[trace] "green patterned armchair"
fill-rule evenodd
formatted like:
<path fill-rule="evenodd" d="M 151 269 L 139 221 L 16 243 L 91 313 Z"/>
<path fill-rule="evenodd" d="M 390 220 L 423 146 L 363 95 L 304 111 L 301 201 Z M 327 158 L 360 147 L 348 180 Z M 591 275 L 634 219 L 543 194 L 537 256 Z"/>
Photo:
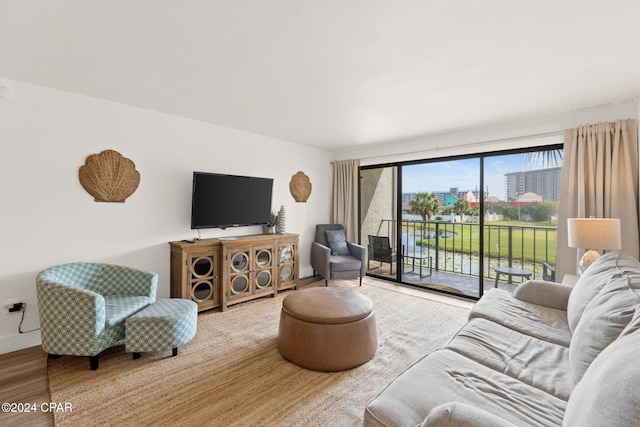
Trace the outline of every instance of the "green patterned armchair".
<path fill-rule="evenodd" d="M 158 278 L 157 274 L 123 266 L 95 263 L 72 263 L 50 267 L 39 273 L 36 282 L 43 351 L 53 355 L 89 356 L 91 370 L 98 369 L 98 354 L 125 337 L 125 321 L 132 314 L 155 302 Z"/>

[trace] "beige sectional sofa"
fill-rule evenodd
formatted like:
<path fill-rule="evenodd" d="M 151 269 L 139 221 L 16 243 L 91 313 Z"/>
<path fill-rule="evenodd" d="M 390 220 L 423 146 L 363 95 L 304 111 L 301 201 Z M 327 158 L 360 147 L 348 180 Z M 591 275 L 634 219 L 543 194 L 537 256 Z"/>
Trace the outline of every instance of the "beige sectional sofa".
<path fill-rule="evenodd" d="M 502 289 L 493 289 L 482 297 L 471 311 L 468 323 L 442 348 L 427 355 L 403 372 L 366 405 L 363 426 L 562 426 L 640 426 L 640 309 L 640 262 L 621 252 L 610 252 L 599 258 L 579 279 L 573 288 L 550 282 L 530 281 L 519 286 L 512 294 Z"/>

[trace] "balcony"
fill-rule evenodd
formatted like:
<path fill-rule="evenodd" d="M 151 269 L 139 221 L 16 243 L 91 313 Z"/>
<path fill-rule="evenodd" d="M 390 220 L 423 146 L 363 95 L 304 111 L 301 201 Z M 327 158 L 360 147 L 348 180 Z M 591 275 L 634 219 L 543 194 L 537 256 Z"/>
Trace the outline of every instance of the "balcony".
<path fill-rule="evenodd" d="M 557 232 L 555 225 L 549 226 L 506 223 L 486 223 L 482 230 L 482 241 L 479 223 L 453 223 L 433 221 L 416 221 L 402 220 L 401 225 L 401 250 L 397 251 L 396 261 L 402 265 L 400 281 L 428 289 L 434 289 L 473 298 L 480 297 L 479 283 L 481 273 L 484 292 L 496 285 L 496 268 L 509 267 L 529 271 L 532 279 L 553 280 Z M 387 262 L 377 262 L 370 251 L 370 259 L 368 274 L 396 279 L 396 269 Z M 510 276 L 502 274 L 498 283 L 499 288 L 512 289 L 527 278 L 522 276 Z M 383 220 L 378 229 L 379 235 L 387 235 L 393 243 L 397 228 L 394 220 Z M 482 257 L 483 269 L 479 268 Z"/>

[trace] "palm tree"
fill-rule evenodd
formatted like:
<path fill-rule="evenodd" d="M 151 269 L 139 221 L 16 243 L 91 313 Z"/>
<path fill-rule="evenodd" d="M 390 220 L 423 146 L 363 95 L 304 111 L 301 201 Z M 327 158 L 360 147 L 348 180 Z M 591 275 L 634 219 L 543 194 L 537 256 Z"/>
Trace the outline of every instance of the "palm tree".
<path fill-rule="evenodd" d="M 536 167 L 548 168 L 555 167 L 562 165 L 563 159 L 563 149 L 552 149 L 554 150 L 535 151 L 523 153 L 524 156 L 529 164 Z"/>
<path fill-rule="evenodd" d="M 440 207 L 439 202 L 435 193 L 417 192 L 413 199 L 409 201 L 410 210 L 409 211 L 410 214 L 416 214 L 421 215 L 423 221 L 426 221 L 439 212 Z"/>
<path fill-rule="evenodd" d="M 469 202 L 465 199 L 460 198 L 456 200 L 453 207 L 453 212 L 457 215 L 461 215 L 465 213 L 470 207 L 470 206 Z"/>

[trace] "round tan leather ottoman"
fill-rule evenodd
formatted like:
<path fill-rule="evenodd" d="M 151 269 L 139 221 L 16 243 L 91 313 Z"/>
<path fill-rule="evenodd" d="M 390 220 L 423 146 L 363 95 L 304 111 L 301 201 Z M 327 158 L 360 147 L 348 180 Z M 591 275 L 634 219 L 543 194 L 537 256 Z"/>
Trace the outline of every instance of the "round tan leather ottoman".
<path fill-rule="evenodd" d="M 279 350 L 283 357 L 293 363 L 302 367 L 319 371 L 337 371 L 349 369 L 360 365 L 370 360 L 375 354 L 378 344 L 376 321 L 372 302 L 368 297 L 350 289 L 323 287 L 305 289 L 289 294 L 283 301 L 280 319 L 278 344 Z"/>

